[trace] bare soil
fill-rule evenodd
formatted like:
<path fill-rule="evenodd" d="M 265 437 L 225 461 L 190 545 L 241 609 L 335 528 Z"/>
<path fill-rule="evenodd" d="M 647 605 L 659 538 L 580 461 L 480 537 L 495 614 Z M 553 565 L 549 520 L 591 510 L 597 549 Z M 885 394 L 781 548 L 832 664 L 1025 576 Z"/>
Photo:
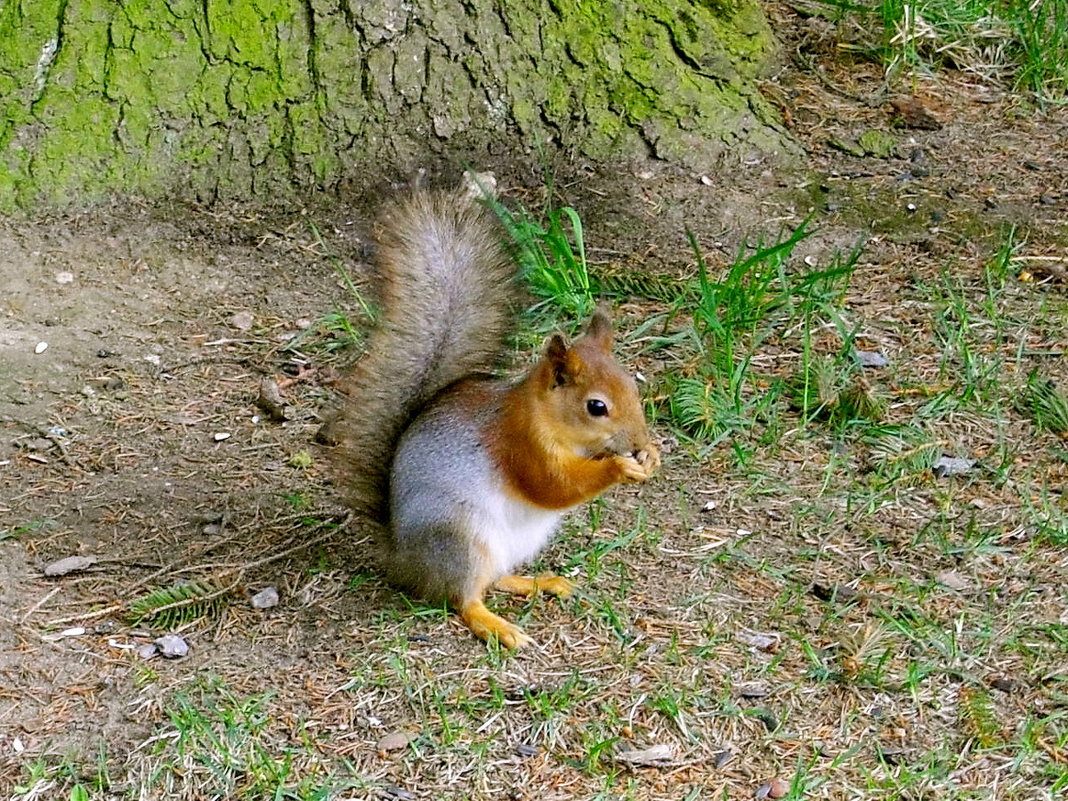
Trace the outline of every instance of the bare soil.
<path fill-rule="evenodd" d="M 362 326 L 366 318 L 336 269 L 341 263 L 366 290 L 367 226 L 375 199 L 317 198 L 299 209 L 211 208 L 126 201 L 60 217 L 0 223 L 0 797 L 60 798 L 107 766 L 107 798 L 221 797 L 208 779 L 170 796 L 154 771 L 171 758 L 163 749 L 179 739 L 174 699 L 266 694 L 269 715 L 263 747 L 297 754 L 303 780 L 348 776 L 351 798 L 391 791 L 397 797 L 592 797 L 599 789 L 619 797 L 750 797 L 775 776 L 792 776 L 802 762 L 834 778 L 809 795 L 853 798 L 832 761 L 860 751 L 850 777 L 896 770 L 875 748 L 917 759 L 950 738 L 966 751 L 970 739 L 952 708 L 963 686 L 947 677 L 912 707 L 906 695 L 843 683 L 813 687 L 801 629 L 817 651 L 842 638 L 817 621 L 825 602 L 804 590 L 815 582 L 893 597 L 898 579 L 954 570 L 966 588 L 946 624 L 993 605 L 1003 626 L 1068 625 L 1068 557 L 1012 533 L 1025 503 L 1006 485 L 950 501 L 1007 532 L 993 555 L 962 562 L 909 545 L 911 536 L 938 512 L 939 491 L 922 485 L 897 514 L 877 510 L 828 526 L 791 513 L 819 487 L 810 444 L 743 471 L 732 465 L 729 444 L 699 458 L 664 426 L 665 470 L 649 487 L 617 489 L 591 512 L 580 512 L 542 564 L 550 568 L 621 538 L 608 570 L 575 578 L 588 587 L 574 604 L 495 599 L 540 645 L 497 660 L 453 618 L 406 600 L 377 577 L 361 527 L 340 506 L 314 438 L 335 371 L 356 353 L 330 325 L 338 314 Z M 917 83 L 914 94 L 943 125 L 938 131 L 895 127 L 877 67 L 827 63 L 818 74 L 788 65 L 764 87 L 806 149 L 807 163 L 790 171 L 741 154 L 718 175 L 686 175 L 654 162 L 610 170 L 572 168 L 556 191 L 583 215 L 592 259 L 604 269 L 645 269 L 668 278 L 694 272 L 684 231 L 693 230 L 715 266 L 729 262 L 742 242 L 814 219 L 803 254 L 826 264 L 835 250 L 865 244 L 848 303 L 872 340 L 913 379 L 935 373 L 940 355 L 916 285 L 949 269 L 972 287 L 1012 224 L 1036 266 L 1018 285 L 1020 308 L 1043 303 L 1065 318 L 1064 283 L 1042 265 L 1063 265 L 1068 244 L 1068 114 L 1026 109 L 1011 95 L 954 73 Z M 975 649 L 987 656 L 959 669 L 1015 687 L 992 701 L 1002 730 L 1030 710 L 1065 716 L 1065 660 L 1038 671 L 1020 649 Z M 161 631 L 130 619 L 131 600 L 184 579 L 211 583 L 227 602 L 224 611 L 178 627 L 191 649 L 176 661 L 138 655 Z M 996 753 L 941 781 L 983 797 L 1046 798 L 1068 758 L 1064 738 L 1037 736 L 1042 769 L 1006 775 Z M 669 742 L 674 752 L 666 767 L 601 768 L 583 734 L 592 719 L 617 733 L 610 750 Z M 719 699 L 744 712 L 724 718 L 693 701 L 681 716 L 648 707 L 669 688 Z M 895 144 L 888 158 L 850 155 L 829 143 L 856 140 L 867 129 L 886 131 Z M 458 746 L 441 723 L 472 698 L 489 708 L 481 728 L 468 719 Z M 288 419 L 275 423 L 256 403 L 263 377 L 280 381 Z M 528 699 L 572 692 L 568 714 L 547 728 Z M 950 439 L 980 450 L 988 443 L 981 425 L 963 416 L 946 424 Z M 625 356 L 653 378 L 674 367 L 669 357 L 635 350 Z M 381 750 L 380 736 L 402 728 L 423 738 L 402 754 Z M 619 328 L 633 328 L 658 307 L 639 300 L 622 304 Z M 540 191 L 502 174 L 503 195 L 537 207 Z M 49 579 L 45 566 L 74 554 L 93 558 L 85 570 Z M 1022 350 L 1064 353 L 1064 329 L 1021 344 Z M 744 559 L 701 561 L 724 543 L 744 540 Z M 248 599 L 267 585 L 279 590 L 280 605 L 256 611 Z M 863 639 L 866 618 L 842 612 L 842 628 Z M 1063 489 L 1064 463 L 1049 455 L 1052 492 Z M 1020 419 L 1004 421 L 1010 436 L 1036 436 Z M 1037 438 L 1034 458 L 1055 452 L 1056 437 Z M 1067 387 L 1064 359 L 1042 364 Z M 62 767 L 35 786 L 33 765 Z M 628 539 L 640 507 L 648 533 Z M 794 557 L 813 548 L 826 554 L 815 563 Z M 533 757 L 515 754 L 528 741 L 539 748 Z M 262 797 L 237 785 L 233 797 Z"/>

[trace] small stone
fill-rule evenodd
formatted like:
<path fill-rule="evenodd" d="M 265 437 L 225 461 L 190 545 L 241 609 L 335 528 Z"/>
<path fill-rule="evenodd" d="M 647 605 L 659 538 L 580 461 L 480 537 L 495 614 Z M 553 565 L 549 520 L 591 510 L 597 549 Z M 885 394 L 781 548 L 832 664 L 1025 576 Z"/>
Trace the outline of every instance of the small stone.
<path fill-rule="evenodd" d="M 117 392 L 123 390 L 126 386 L 124 381 L 121 377 L 115 376 L 109 376 L 104 378 L 99 382 L 102 389 L 109 392 Z"/>
<path fill-rule="evenodd" d="M 742 698 L 753 699 L 766 697 L 771 693 L 767 686 L 759 683 L 749 683 L 738 688 L 738 695 Z"/>
<path fill-rule="evenodd" d="M 252 313 L 248 311 L 242 311 L 230 316 L 229 321 L 230 325 L 239 330 L 247 332 L 252 328 L 254 321 L 254 317 Z"/>
<path fill-rule="evenodd" d="M 990 680 L 990 686 L 994 689 L 1010 694 L 1014 693 L 1017 688 L 1016 682 L 1008 678 L 999 676 Z"/>
<path fill-rule="evenodd" d="M 158 656 L 160 652 L 158 647 L 153 643 L 147 643 L 138 647 L 136 650 L 138 657 L 144 660 L 149 660 Z"/>
<path fill-rule="evenodd" d="M 64 558 L 51 563 L 44 567 L 43 572 L 46 577 L 57 577 L 84 570 L 94 564 L 98 558 L 91 556 L 82 556 L 78 555 Z"/>
<path fill-rule="evenodd" d="M 164 658 L 173 659 L 181 658 L 187 655 L 189 650 L 189 645 L 183 638 L 177 635 L 165 635 L 155 639 L 154 644 Z"/>
<path fill-rule="evenodd" d="M 756 650 L 770 653 L 778 649 L 779 640 L 776 636 L 766 634 L 747 632 L 739 632 L 736 636 L 738 640 Z"/>
<path fill-rule="evenodd" d="M 230 438 L 233 434 L 226 432 L 217 432 L 213 434 L 213 440 L 216 442 L 220 442 Z"/>
<path fill-rule="evenodd" d="M 899 97 L 889 101 L 893 111 L 893 123 L 908 128 L 926 130 L 939 130 L 942 126 L 941 122 L 937 120 L 917 97 Z"/>
<path fill-rule="evenodd" d="M 411 732 L 406 730 L 397 730 L 380 737 L 376 744 L 376 750 L 382 752 L 398 751 L 407 747 L 411 741 L 415 739 L 415 735 Z"/>
<path fill-rule="evenodd" d="M 540 755 L 540 748 L 537 746 L 525 743 L 521 743 L 516 746 L 515 751 L 517 755 L 525 758 Z"/>
<path fill-rule="evenodd" d="M 391 797 L 399 799 L 402 801 L 409 801 L 415 797 L 411 792 L 403 788 L 394 785 L 390 785 L 385 788 L 385 792 Z"/>
<path fill-rule="evenodd" d="M 954 571 L 947 571 L 939 572 L 934 578 L 937 582 L 957 591 L 963 591 L 971 588 L 971 583 L 964 577 Z"/>
<path fill-rule="evenodd" d="M 273 587 L 267 587 L 254 595 L 251 600 L 251 605 L 258 610 L 263 610 L 271 608 L 278 605 L 279 601 L 279 592 Z"/>
<path fill-rule="evenodd" d="M 68 284 L 73 282 L 75 278 L 74 274 L 69 271 L 62 271 L 55 274 L 55 279 L 58 284 Z"/>
<path fill-rule="evenodd" d="M 733 758 L 733 754 L 728 750 L 723 750 L 716 754 L 713 760 L 713 766 L 718 770 L 726 766 Z"/>
<path fill-rule="evenodd" d="M 790 791 L 790 783 L 780 778 L 777 777 L 769 782 L 768 797 L 774 799 L 782 798 Z"/>
<path fill-rule="evenodd" d="M 41 341 L 35 346 L 34 353 L 39 354 L 43 353 L 49 346 L 47 342 Z"/>
<path fill-rule="evenodd" d="M 876 352 L 860 350 L 854 352 L 858 362 L 862 367 L 876 369 L 888 366 L 888 359 L 883 353 L 876 351 Z"/>
<path fill-rule="evenodd" d="M 977 460 L 953 457 L 948 457 L 943 455 L 936 461 L 932 467 L 932 471 L 936 477 L 941 478 L 967 473 L 975 466 Z"/>
<path fill-rule="evenodd" d="M 277 422 L 284 422 L 287 418 L 284 399 L 281 394 L 281 390 L 277 383 L 272 377 L 266 376 L 261 379 L 257 404 L 260 408 L 267 412 L 271 419 Z"/>
<path fill-rule="evenodd" d="M 855 588 L 842 584 L 826 585 L 816 582 L 811 586 L 811 591 L 814 596 L 823 601 L 830 602 L 845 602 L 854 599 L 858 594 Z"/>

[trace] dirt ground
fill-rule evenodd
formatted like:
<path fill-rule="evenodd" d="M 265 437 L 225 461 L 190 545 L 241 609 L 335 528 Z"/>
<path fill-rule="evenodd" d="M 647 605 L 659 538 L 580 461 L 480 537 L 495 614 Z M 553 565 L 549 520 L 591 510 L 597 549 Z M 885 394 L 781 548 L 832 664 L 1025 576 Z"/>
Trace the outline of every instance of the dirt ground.
<path fill-rule="evenodd" d="M 578 512 L 541 564 L 570 567 L 585 589 L 574 602 L 496 600 L 540 645 L 513 657 L 490 654 L 453 618 L 406 600 L 377 577 L 362 530 L 341 508 L 313 438 L 337 368 L 353 357 L 337 320 L 366 321 L 337 268 L 343 264 L 364 289 L 371 199 L 323 198 L 297 209 L 211 208 L 125 201 L 62 217 L 0 223 L 0 798 L 75 798 L 75 784 L 102 798 L 626 798 L 775 797 L 774 777 L 806 776 L 789 797 L 1053 798 L 1068 769 L 1068 618 L 1066 549 L 1029 540 L 1011 481 L 949 497 L 932 485 L 906 489 L 898 514 L 826 505 L 826 519 L 795 514 L 820 486 L 819 445 L 808 441 L 743 469 L 732 462 L 729 443 L 700 455 L 660 423 L 666 466 L 654 484 L 616 490 L 590 511 Z M 583 216 L 593 263 L 679 277 L 695 270 L 684 232 L 691 228 L 716 266 L 729 262 L 741 242 L 813 219 L 814 233 L 799 255 L 827 264 L 835 250 L 865 244 L 846 305 L 900 368 L 898 385 L 937 372 L 941 353 L 915 287 L 949 270 L 973 288 L 1011 224 L 1030 258 L 1011 277 L 1020 309 L 1041 305 L 1047 324 L 1021 335 L 1016 352 L 1049 351 L 1044 367 L 1068 387 L 1065 281 L 1068 235 L 1068 114 L 1028 109 L 1002 90 L 955 73 L 917 82 L 914 94 L 942 127 L 898 127 L 874 64 L 811 73 L 790 63 L 764 86 L 808 154 L 802 168 L 789 170 L 738 154 L 716 176 L 685 175 L 657 162 L 610 170 L 576 169 L 556 188 Z M 811 684 L 812 664 L 832 640 L 814 583 L 893 598 L 911 580 L 949 571 L 963 576 L 945 632 L 975 613 L 1034 634 L 1003 647 L 956 643 L 970 657 L 924 685 Z M 185 579 L 211 585 L 222 608 L 176 628 L 190 647 L 181 659 L 147 658 L 141 649 L 164 631 L 129 617 L 133 600 Z M 982 750 L 960 721 L 967 674 L 1012 689 L 987 695 L 993 730 L 1014 732 L 1021 719 L 1044 721 L 1022 751 Z M 949 507 L 958 534 L 967 515 L 1004 536 L 976 558 L 917 544 L 915 533 Z M 1045 498 L 1067 515 L 1057 437 L 1034 435 L 1021 419 L 1005 419 L 999 437 L 1027 441 L 1049 476 Z M 963 413 L 942 423 L 941 433 L 971 451 L 994 447 L 981 423 Z M 866 617 L 834 612 L 862 659 L 865 632 L 915 650 L 905 632 L 873 634 Z M 275 423 L 256 402 L 264 376 L 280 381 L 288 419 Z M 623 355 L 653 379 L 676 367 L 670 357 L 631 345 Z M 892 137 L 887 156 L 850 154 L 832 142 L 852 143 L 872 128 Z M 669 744 L 672 756 L 651 767 L 618 761 L 618 748 Z M 973 757 L 941 772 L 915 766 L 947 743 Z M 661 307 L 637 298 L 621 306 L 619 328 L 632 328 Z M 503 196 L 537 208 L 539 191 L 503 174 Z M 72 555 L 90 558 L 80 570 L 47 578 L 44 567 Z M 249 599 L 265 586 L 278 589 L 279 605 L 255 610 Z M 400 730 L 415 739 L 401 750 L 380 738 Z M 200 759 L 213 742 L 234 761 Z M 264 777 L 267 763 L 288 765 L 272 784 Z M 999 644 L 1009 636 L 996 628 L 982 635 Z M 711 559 L 728 542 L 732 558 Z"/>

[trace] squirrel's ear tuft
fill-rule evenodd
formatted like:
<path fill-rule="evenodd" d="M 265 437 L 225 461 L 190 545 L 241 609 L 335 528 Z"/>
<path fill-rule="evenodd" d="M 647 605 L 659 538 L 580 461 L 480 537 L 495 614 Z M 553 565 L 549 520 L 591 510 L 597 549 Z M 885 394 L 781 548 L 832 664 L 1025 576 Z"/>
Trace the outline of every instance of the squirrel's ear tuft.
<path fill-rule="evenodd" d="M 546 348 L 545 357 L 551 368 L 554 388 L 571 383 L 575 377 L 576 365 L 574 355 L 567 345 L 563 336 L 555 333 L 550 339 Z"/>
<path fill-rule="evenodd" d="M 585 337 L 595 344 L 601 349 L 606 352 L 611 352 L 613 341 L 613 333 L 612 324 L 607 314 L 602 309 L 595 312 L 588 325 L 585 333 Z"/>

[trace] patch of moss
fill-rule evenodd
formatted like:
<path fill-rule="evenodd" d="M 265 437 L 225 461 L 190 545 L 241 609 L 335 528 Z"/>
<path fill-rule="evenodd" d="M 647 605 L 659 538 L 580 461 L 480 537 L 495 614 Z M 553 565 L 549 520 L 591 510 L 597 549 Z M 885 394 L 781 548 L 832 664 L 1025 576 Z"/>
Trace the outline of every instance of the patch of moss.
<path fill-rule="evenodd" d="M 767 106 L 749 84 L 770 55 L 774 41 L 756 2 L 709 2 L 614 0 L 542 3 L 531 0 L 451 2 L 420 10 L 381 1 L 343 9 L 288 0 L 116 3 L 110 0 L 0 4 L 0 207 L 58 205 L 115 191 L 156 192 L 172 190 L 209 197 L 285 192 L 330 184 L 384 163 L 423 159 L 422 152 L 446 152 L 453 137 L 499 146 L 512 124 L 523 139 L 513 142 L 518 152 L 533 141 L 554 142 L 601 160 L 652 151 L 663 157 L 706 166 L 729 144 L 745 140 L 780 151 L 786 147 Z"/>

